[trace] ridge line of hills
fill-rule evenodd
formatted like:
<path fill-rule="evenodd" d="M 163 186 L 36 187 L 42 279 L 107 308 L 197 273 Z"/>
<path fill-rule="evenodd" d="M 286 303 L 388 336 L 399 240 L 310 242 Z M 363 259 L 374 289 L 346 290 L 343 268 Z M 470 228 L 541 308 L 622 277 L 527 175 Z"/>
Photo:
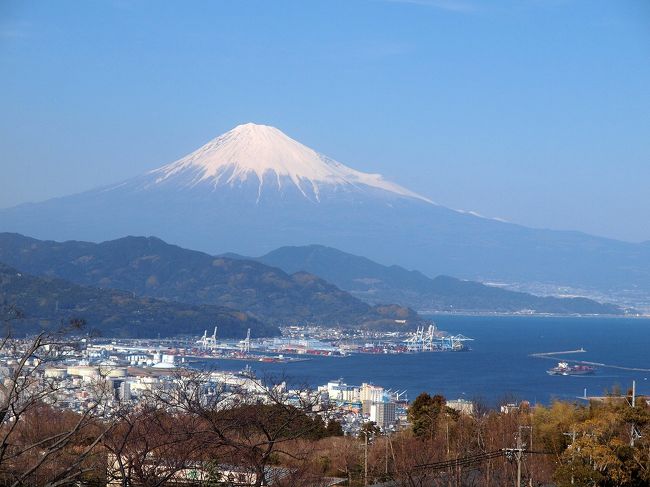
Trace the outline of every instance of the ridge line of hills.
<path fill-rule="evenodd" d="M 23 294 L 21 298 L 42 320 L 52 319 L 45 310 L 52 309 L 52 279 L 62 279 L 70 282 L 56 286 L 68 289 L 86 304 L 77 307 L 102 329 L 122 335 L 128 332 L 128 327 L 121 328 L 114 323 L 120 320 L 138 327 L 134 334 L 152 334 L 155 321 L 161 322 L 162 334 L 172 330 L 176 333 L 199 332 L 222 320 L 231 325 L 220 327 L 220 336 L 242 336 L 249 325 L 256 335 L 277 333 L 277 324 L 309 324 L 388 329 L 411 327 L 423 320 L 412 308 L 434 312 L 589 314 L 623 315 L 626 311 L 616 305 L 599 303 L 585 298 L 540 297 L 444 276 L 430 278 L 417 271 L 410 271 L 398 266 L 384 266 L 368 259 L 323 246 L 282 247 L 254 260 L 233 254 L 214 256 L 168 244 L 155 237 L 127 237 L 102 243 L 41 241 L 17 234 L 0 233 L 0 262 L 45 280 L 38 285 L 32 283 L 33 293 L 43 292 L 46 296 L 40 300 L 51 306 L 37 306 Z M 6 299 L 16 294 L 7 283 L 0 290 Z M 160 317 L 164 309 L 168 317 Z"/>
<path fill-rule="evenodd" d="M 132 293 L 113 289 L 104 289 L 78 285 L 59 278 L 34 276 L 20 271 L 0 262 L 0 306 L 14 306 L 25 314 L 21 320 L 9 325 L 11 330 L 2 330 L 18 336 L 43 330 L 56 330 L 60 324 L 74 318 L 81 318 L 87 322 L 87 330 L 81 331 L 113 337 L 148 338 L 181 334 L 199 334 L 218 323 L 220 336 L 229 338 L 244 337 L 248 327 L 253 336 L 279 336 L 279 329 L 275 326 L 267 325 L 243 312 L 215 305 L 192 305 L 142 296 L 136 296 Z"/>
<path fill-rule="evenodd" d="M 74 241 L 62 242 L 42 241 L 17 234 L 1 233 L 0 238 L 0 261 L 21 271 L 42 277 L 63 279 L 79 286 L 126 291 L 134 295 L 189 306 L 209 305 L 245 313 L 248 317 L 273 328 L 283 324 L 309 324 L 349 327 L 392 327 L 399 319 L 399 327 L 409 326 L 422 320 L 414 310 L 395 305 L 370 305 L 316 276 L 305 272 L 297 272 L 290 275 L 279 269 L 257 262 L 217 257 L 168 244 L 155 237 L 127 237 L 98 244 Z"/>
<path fill-rule="evenodd" d="M 153 235 L 189 248 L 202 250 L 212 255 L 233 251 L 245 255 L 259 255 L 287 245 L 323 244 L 384 262 L 391 262 L 432 275 L 441 274 L 479 281 L 546 283 L 557 288 L 586 289 L 604 295 L 620 295 L 631 299 L 650 290 L 650 246 L 589 235 L 581 232 L 540 229 L 481 217 L 471 212 L 452 210 L 376 174 L 358 171 L 308 147 L 273 127 L 245 123 L 215 138 L 180 159 L 128 179 L 78 193 L 35 203 L 0 209 L 0 229 L 55 240 L 81 239 L 99 242 L 128 235 Z"/>
<path fill-rule="evenodd" d="M 379 302 L 394 302 L 413 308 L 422 313 L 459 312 L 482 313 L 590 314 L 604 314 L 621 315 L 628 311 L 615 304 L 598 302 L 588 298 L 578 297 L 537 296 L 532 294 L 504 289 L 474 281 L 458 279 L 447 275 L 441 275 L 431 278 L 416 270 L 409 270 L 397 265 L 386 266 L 361 256 L 350 254 L 337 249 L 320 245 L 282 247 L 256 258 L 246 257 L 235 254 L 224 254 L 232 258 L 251 259 L 279 268 L 290 273 L 300 270 L 316 274 L 353 295 L 371 304 Z"/>

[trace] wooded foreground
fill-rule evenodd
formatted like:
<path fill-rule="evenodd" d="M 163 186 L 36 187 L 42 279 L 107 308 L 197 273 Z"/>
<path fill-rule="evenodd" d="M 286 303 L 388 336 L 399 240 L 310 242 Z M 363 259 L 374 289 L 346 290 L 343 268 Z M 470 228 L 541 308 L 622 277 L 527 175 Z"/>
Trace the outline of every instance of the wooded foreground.
<path fill-rule="evenodd" d="M 549 406 L 521 404 L 505 413 L 476 406 L 473 414 L 462 414 L 446 406 L 444 397 L 422 394 L 409 406 L 408 425 L 396 434 L 384 435 L 371 423 L 364 424 L 359 437 L 342 436 L 341 426 L 322 408 L 317 411 L 314 391 L 305 390 L 289 399 L 285 390 L 260 383 L 258 392 L 216 387 L 203 372 L 183 371 L 169 388 L 153 390 L 136 405 L 107 402 L 111 392 L 97 379 L 96 392 L 82 413 L 70 411 L 56 401 L 56 382 L 44 379 L 37 372 L 57 344 L 43 334 L 16 351 L 16 363 L 0 384 L 0 485 L 78 486 L 249 485 L 305 486 L 328 485 L 332 476 L 349 486 L 388 482 L 398 486 L 516 486 L 518 469 L 522 485 L 599 486 L 641 487 L 650 485 L 650 407 L 646 398 L 619 395 L 586 404 L 555 402 Z M 6 340 L 0 344 L 5 355 L 13 342 Z"/>

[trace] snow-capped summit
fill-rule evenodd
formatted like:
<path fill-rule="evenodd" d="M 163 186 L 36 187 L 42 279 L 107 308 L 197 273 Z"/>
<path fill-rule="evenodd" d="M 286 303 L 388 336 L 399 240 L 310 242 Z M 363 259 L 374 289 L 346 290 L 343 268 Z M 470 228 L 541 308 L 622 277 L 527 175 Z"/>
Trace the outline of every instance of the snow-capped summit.
<path fill-rule="evenodd" d="M 396 184 L 386 180 L 381 175 L 360 172 L 333 160 L 294 140 L 275 127 L 248 123 L 239 126 L 216 138 L 179 160 L 149 172 L 147 186 L 176 182 L 184 187 L 192 187 L 206 183 L 216 188 L 220 186 L 234 186 L 252 182 L 258 186 L 258 196 L 265 190 L 272 188 L 281 191 L 294 186 L 306 197 L 318 201 L 323 187 L 349 190 L 371 188 L 390 192 L 400 196 L 415 198 L 429 202 L 430 200 Z"/>
<path fill-rule="evenodd" d="M 103 241 L 130 235 L 153 235 L 185 247 L 216 254 L 233 251 L 245 255 L 261 255 L 279 247 L 317 243 L 382 262 L 397 264 L 433 275 L 446 274 L 468 279 L 507 282 L 540 282 L 584 288 L 625 289 L 650 289 L 650 247 L 601 239 L 574 232 L 557 232 L 527 228 L 445 208 L 376 175 L 364 173 L 340 164 L 294 140 L 272 127 L 247 123 L 237 127 L 176 162 L 117 184 L 47 201 L 0 210 L 0 231 L 18 232 L 42 239 Z M 202 272 L 197 268 L 187 268 L 186 272 Z"/>

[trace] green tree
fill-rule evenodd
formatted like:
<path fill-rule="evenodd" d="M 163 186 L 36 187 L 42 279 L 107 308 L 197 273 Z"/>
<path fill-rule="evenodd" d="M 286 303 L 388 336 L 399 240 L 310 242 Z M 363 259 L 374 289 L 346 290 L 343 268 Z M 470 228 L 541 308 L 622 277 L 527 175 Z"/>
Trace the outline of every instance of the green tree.
<path fill-rule="evenodd" d="M 421 393 L 409 408 L 408 413 L 408 419 L 412 426 L 412 430 L 415 436 L 421 437 L 427 435 L 433 437 L 438 419 L 441 413 L 447 410 L 446 403 L 446 399 L 440 395 L 436 395 L 432 396 L 426 393 Z"/>
<path fill-rule="evenodd" d="M 330 419 L 327 424 L 326 431 L 326 436 L 330 437 L 333 436 L 344 436 L 344 432 L 342 426 L 340 422 L 333 419 Z"/>

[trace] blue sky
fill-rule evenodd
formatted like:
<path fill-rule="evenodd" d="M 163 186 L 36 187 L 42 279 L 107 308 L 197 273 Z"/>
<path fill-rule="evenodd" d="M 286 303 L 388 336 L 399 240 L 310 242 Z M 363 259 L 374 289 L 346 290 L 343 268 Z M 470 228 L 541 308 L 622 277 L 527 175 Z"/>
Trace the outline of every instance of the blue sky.
<path fill-rule="evenodd" d="M 631 241 L 650 240 L 650 5 L 649 1 L 547 0 L 492 1 L 457 0 L 235 1 L 115 1 L 3 1 L 0 11 L 0 207 L 59 196 L 122 180 L 176 159 L 237 124 L 250 121 L 274 125 L 305 144 L 357 169 L 380 173 L 445 205 L 536 227 L 577 230 Z"/>

